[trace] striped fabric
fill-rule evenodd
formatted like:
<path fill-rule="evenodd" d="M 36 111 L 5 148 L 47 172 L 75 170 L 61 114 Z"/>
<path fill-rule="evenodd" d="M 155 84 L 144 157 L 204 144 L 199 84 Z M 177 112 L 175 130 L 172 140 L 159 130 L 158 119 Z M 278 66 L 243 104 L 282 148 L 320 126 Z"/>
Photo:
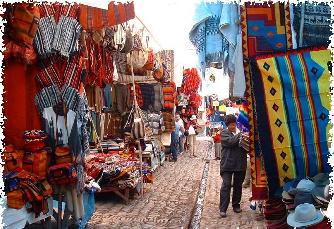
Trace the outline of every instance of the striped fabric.
<path fill-rule="evenodd" d="M 38 29 L 36 35 L 34 39 L 34 45 L 38 54 L 44 58 L 52 54 L 52 46 L 54 35 L 56 31 L 56 23 L 54 17 L 50 16 L 48 16 L 40 19 Z"/>
<path fill-rule="evenodd" d="M 79 47 L 78 43 L 81 33 L 81 26 L 77 20 L 70 17 L 61 16 L 60 20 L 57 26 L 52 45 L 53 49 L 60 52 L 60 54 L 66 57 L 69 57 L 71 53 L 77 52 L 79 51 Z"/>
<path fill-rule="evenodd" d="M 73 88 L 78 90 L 80 85 L 81 70 L 82 70 L 80 66 L 77 64 L 73 62 L 68 62 L 65 69 L 64 74 L 64 84 L 65 84 Z"/>
<path fill-rule="evenodd" d="M 80 97 L 79 91 L 67 85 L 66 84 L 63 88 L 61 93 L 62 99 L 66 107 L 71 110 L 76 111 L 77 111 Z"/>
<path fill-rule="evenodd" d="M 102 29 L 108 25 L 108 11 L 103 9 L 98 8 L 80 4 L 80 15 L 79 20 L 80 18 L 80 23 L 84 30 L 90 31 L 100 29 Z"/>
<path fill-rule="evenodd" d="M 281 187 L 288 181 L 296 178 L 301 179 L 314 176 L 319 173 L 332 171 L 328 162 L 329 150 L 329 135 L 330 125 L 329 121 L 330 99 L 329 93 L 330 83 L 330 79 L 329 64 L 331 60 L 331 55 L 330 50 L 324 49 L 312 49 L 310 50 L 300 50 L 280 55 L 273 55 L 266 57 L 259 57 L 256 61 L 259 71 L 257 75 L 252 75 L 253 79 L 254 91 L 261 147 L 262 148 L 270 195 L 280 194 Z"/>
<path fill-rule="evenodd" d="M 44 108 L 51 107 L 52 107 L 60 103 L 61 101 L 61 94 L 58 88 L 54 86 L 50 86 L 42 89 L 35 97 L 35 103 L 41 113 L 43 112 Z"/>
<path fill-rule="evenodd" d="M 125 22 L 135 18 L 135 15 L 134 2 L 128 3 L 121 3 L 115 4 L 115 2 L 113 1 L 109 3 L 108 8 L 108 25 L 111 26 L 117 25 Z"/>
<path fill-rule="evenodd" d="M 39 82 L 42 87 L 46 87 L 54 85 L 61 89 L 63 85 L 63 81 L 61 77 L 61 73 L 53 66 L 55 65 L 51 65 L 46 68 L 45 68 L 37 75 L 36 76 L 37 81 Z"/>
<path fill-rule="evenodd" d="M 61 55 L 68 57 L 73 53 L 79 51 L 79 40 L 81 33 L 82 28 L 77 19 L 78 5 L 63 5 L 59 6 L 55 5 L 44 5 L 39 8 L 43 11 L 42 15 L 47 15 L 41 18 L 36 35 L 34 40 L 34 44 L 36 48 L 38 53 L 42 58 L 46 58 L 51 54 L 55 52 L 60 52 Z M 58 14 L 56 13 L 61 12 Z"/>

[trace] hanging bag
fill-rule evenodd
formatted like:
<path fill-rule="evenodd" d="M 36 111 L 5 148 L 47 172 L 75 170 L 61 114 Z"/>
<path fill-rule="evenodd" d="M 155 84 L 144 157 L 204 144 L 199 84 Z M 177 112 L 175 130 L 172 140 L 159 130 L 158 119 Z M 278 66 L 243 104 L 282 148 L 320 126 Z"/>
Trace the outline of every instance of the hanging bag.
<path fill-rule="evenodd" d="M 132 57 L 130 62 L 131 66 L 133 91 L 134 95 L 133 106 L 133 112 L 134 116 L 133 119 L 133 123 L 131 133 L 133 138 L 136 139 L 144 138 L 145 136 L 145 128 L 144 123 L 139 111 L 140 109 L 137 102 L 137 98 L 136 93 L 134 79 L 134 75 L 132 61 Z"/>

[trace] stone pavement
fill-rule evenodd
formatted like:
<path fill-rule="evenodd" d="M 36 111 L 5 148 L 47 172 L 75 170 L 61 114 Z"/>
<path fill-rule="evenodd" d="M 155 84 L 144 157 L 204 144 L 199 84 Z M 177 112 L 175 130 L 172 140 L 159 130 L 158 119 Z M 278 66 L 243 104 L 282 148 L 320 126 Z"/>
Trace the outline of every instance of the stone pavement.
<path fill-rule="evenodd" d="M 200 225 L 200 229 L 223 229 L 221 228 L 236 229 L 238 228 L 243 229 L 260 229 L 265 228 L 264 221 L 257 221 L 261 219 L 257 214 L 252 211 L 249 206 L 249 199 L 251 196 L 251 192 L 250 188 L 244 188 L 242 197 L 241 208 L 243 212 L 239 214 L 233 212 L 231 204 L 230 205 L 227 212 L 227 218 L 221 218 L 219 214 L 219 199 L 220 191 L 222 180 L 219 173 L 219 160 L 210 160 L 208 180 L 207 184 L 204 207 Z"/>
<path fill-rule="evenodd" d="M 155 172 L 154 183 L 146 186 L 147 189 L 143 198 L 137 197 L 126 205 L 119 200 L 105 195 L 96 198 L 96 211 L 87 228 L 119 228 L 123 229 L 130 228 L 190 228 L 212 229 L 217 228 L 223 228 L 260 229 L 265 228 L 263 222 L 257 221 L 257 217 L 249 207 L 250 189 L 244 189 L 243 197 L 241 205 L 243 212 L 239 214 L 235 214 L 230 207 L 227 213 L 228 217 L 224 219 L 220 218 L 218 208 L 221 179 L 219 173 L 219 161 L 211 160 L 213 153 L 212 143 L 202 139 L 198 145 L 198 158 L 191 158 L 185 153 L 181 155 L 176 163 L 172 162 L 167 162 Z M 207 166 L 208 172 L 205 177 L 202 173 L 207 161 Z M 202 181 L 202 176 L 207 178 Z"/>
<path fill-rule="evenodd" d="M 203 169 L 205 163 L 204 159 L 207 153 L 210 143 L 206 142 L 201 142 L 198 147 L 198 157 L 192 159 L 185 153 L 181 155 L 176 163 L 172 162 L 167 162 L 154 173 L 154 183 L 148 186 L 147 190 L 143 198 L 138 198 L 131 200 L 127 206 L 120 201 L 117 201 L 103 197 L 96 199 L 96 211 L 89 224 L 89 228 L 141 228 L 189 228 L 193 211 L 195 205 L 200 182 L 202 177 Z"/>

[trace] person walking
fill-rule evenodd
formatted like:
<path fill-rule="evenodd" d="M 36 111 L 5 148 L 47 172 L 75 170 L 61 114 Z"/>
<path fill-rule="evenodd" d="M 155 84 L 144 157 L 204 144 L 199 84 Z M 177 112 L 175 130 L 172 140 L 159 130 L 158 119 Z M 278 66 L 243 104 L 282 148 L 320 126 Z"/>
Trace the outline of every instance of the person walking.
<path fill-rule="evenodd" d="M 228 128 L 223 130 L 221 136 L 222 152 L 220 166 L 220 174 L 223 180 L 220 192 L 220 203 L 219 207 L 221 217 L 227 217 L 226 212 L 228 208 L 230 202 L 230 198 L 232 177 L 233 177 L 233 184 L 232 203 L 233 211 L 237 213 L 241 213 L 240 203 L 242 195 L 242 185 L 245 178 L 246 171 L 247 165 L 247 152 L 243 148 L 239 146 L 239 142 L 242 135 L 238 131 L 236 127 L 236 117 L 233 115 L 226 115 L 225 122 Z"/>
<path fill-rule="evenodd" d="M 178 125 L 179 133 L 179 152 L 178 152 L 179 154 L 183 153 L 184 149 L 185 140 L 184 135 L 185 130 L 184 123 L 179 114 L 176 114 L 175 118 L 176 120 L 176 125 Z"/>
<path fill-rule="evenodd" d="M 195 152 L 196 154 L 196 147 L 197 141 L 196 143 L 197 127 L 197 119 L 196 115 L 192 115 L 192 117 L 190 119 L 191 122 L 188 131 L 188 138 L 187 136 L 190 152 L 190 156 L 196 157 Z"/>

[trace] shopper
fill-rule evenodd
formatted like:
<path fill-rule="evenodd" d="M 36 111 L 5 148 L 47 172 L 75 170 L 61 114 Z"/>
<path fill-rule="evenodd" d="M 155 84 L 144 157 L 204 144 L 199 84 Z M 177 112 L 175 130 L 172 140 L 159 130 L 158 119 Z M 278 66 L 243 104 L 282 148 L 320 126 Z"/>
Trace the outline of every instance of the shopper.
<path fill-rule="evenodd" d="M 226 115 L 225 122 L 228 128 L 223 130 L 221 135 L 222 153 L 220 165 L 220 174 L 223 180 L 220 193 L 220 213 L 221 217 L 226 217 L 226 212 L 230 202 L 230 197 L 232 177 L 233 175 L 233 184 L 232 205 L 234 212 L 241 213 L 240 204 L 242 193 L 242 186 L 245 176 L 247 165 L 247 153 L 244 149 L 239 146 L 239 142 L 241 137 L 241 133 L 237 131 L 236 124 L 236 117 L 233 115 Z"/>
<path fill-rule="evenodd" d="M 216 160 L 220 160 L 221 156 L 221 128 L 216 128 L 213 137 L 215 148 L 215 158 Z"/>
<path fill-rule="evenodd" d="M 184 123 L 179 114 L 176 114 L 175 119 L 176 117 L 176 125 L 178 125 L 179 133 L 178 132 L 179 136 L 179 149 L 178 153 L 180 154 L 183 153 L 184 149 L 185 140 L 184 131 L 185 133 Z"/>
<path fill-rule="evenodd" d="M 192 117 L 190 119 L 191 122 L 188 131 L 188 138 L 187 136 L 188 141 L 187 141 L 189 145 L 190 155 L 196 157 L 195 152 L 196 154 L 196 147 L 197 141 L 196 143 L 197 127 L 197 119 L 196 115 L 192 115 Z"/>

